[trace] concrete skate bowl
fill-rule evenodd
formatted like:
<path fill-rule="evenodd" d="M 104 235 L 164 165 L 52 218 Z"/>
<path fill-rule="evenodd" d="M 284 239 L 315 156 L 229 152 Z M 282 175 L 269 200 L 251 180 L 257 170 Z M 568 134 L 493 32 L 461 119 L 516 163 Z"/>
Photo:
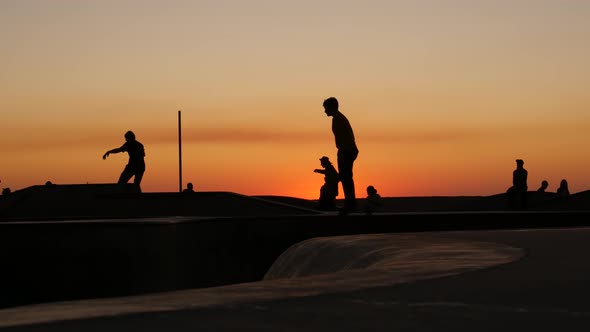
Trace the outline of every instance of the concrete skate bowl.
<path fill-rule="evenodd" d="M 264 277 L 264 281 L 278 281 L 291 282 L 299 279 L 299 286 L 309 290 L 318 289 L 341 291 L 390 285 L 398 283 L 447 276 L 477 270 L 511 262 L 521 258 L 525 255 L 522 249 L 494 243 L 459 240 L 433 235 L 419 234 L 421 235 L 373 234 L 314 238 L 293 245 L 276 260 Z"/>
<path fill-rule="evenodd" d="M 321 237 L 313 238 L 294 244 L 279 256 L 261 281 L 241 283 L 223 286 L 175 291 L 132 296 L 59 302 L 25 306 L 0 310 L 0 327 L 55 321 L 151 312 L 160 312 L 220 306 L 227 306 L 325 294 L 333 294 L 449 276 L 487 268 L 516 261 L 525 256 L 522 249 L 494 243 L 455 239 L 430 233 L 426 234 L 382 234 Z"/>

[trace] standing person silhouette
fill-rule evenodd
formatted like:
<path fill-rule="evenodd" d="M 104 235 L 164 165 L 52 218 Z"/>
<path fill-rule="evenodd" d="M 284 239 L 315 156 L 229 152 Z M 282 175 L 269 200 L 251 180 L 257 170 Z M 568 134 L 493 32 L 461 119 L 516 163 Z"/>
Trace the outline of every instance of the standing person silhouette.
<path fill-rule="evenodd" d="M 351 126 L 348 120 L 339 110 L 339 101 L 334 97 L 330 97 L 324 100 L 323 105 L 326 115 L 332 118 L 332 131 L 334 135 L 337 149 L 337 160 L 338 170 L 345 198 L 343 207 L 340 210 L 339 214 L 343 215 L 356 209 L 355 187 L 353 177 L 353 166 L 359 152 L 355 141 L 355 137 Z"/>
<path fill-rule="evenodd" d="M 513 172 L 512 186 L 509 190 L 510 197 L 511 203 L 513 208 L 520 209 L 525 208 L 527 204 L 528 184 L 527 185 L 528 172 L 523 166 L 525 162 L 521 159 L 516 159 L 516 168 Z"/>
<path fill-rule="evenodd" d="M 112 153 L 128 152 L 129 158 L 128 162 L 121 174 L 118 181 L 118 184 L 126 184 L 134 176 L 134 183 L 139 189 L 145 170 L 145 152 L 143 144 L 136 140 L 135 134 L 131 131 L 127 131 L 124 136 L 126 141 L 121 147 L 109 150 L 102 156 L 103 160 L 107 158 Z"/>

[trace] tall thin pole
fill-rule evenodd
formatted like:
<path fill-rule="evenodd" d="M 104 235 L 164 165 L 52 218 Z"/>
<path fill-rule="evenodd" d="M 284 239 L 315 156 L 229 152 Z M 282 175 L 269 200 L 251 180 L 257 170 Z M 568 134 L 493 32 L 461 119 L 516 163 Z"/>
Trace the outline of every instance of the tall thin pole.
<path fill-rule="evenodd" d="M 182 150 L 181 129 L 181 112 L 179 109 L 178 114 L 178 136 L 179 156 L 179 192 L 182 192 Z"/>

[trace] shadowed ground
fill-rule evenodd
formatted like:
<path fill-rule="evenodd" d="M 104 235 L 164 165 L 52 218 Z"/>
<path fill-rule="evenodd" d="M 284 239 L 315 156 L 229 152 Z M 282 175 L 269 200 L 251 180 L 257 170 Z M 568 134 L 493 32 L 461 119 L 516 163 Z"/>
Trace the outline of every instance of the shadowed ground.
<path fill-rule="evenodd" d="M 6 326 L 137 313 L 230 306 L 253 302 L 281 300 L 291 298 L 352 291 L 444 276 L 480 269 L 517 260 L 523 256 L 522 250 L 508 246 L 478 241 L 458 240 L 438 237 L 433 235 L 404 235 L 378 234 L 336 237 L 314 238 L 295 245 L 287 250 L 269 270 L 263 281 L 226 286 L 140 296 L 95 300 L 77 301 L 29 306 L 0 310 L 0 326 Z"/>
<path fill-rule="evenodd" d="M 590 293 L 590 265 L 585 264 L 585 255 L 590 249 L 588 228 L 558 229 L 558 223 L 567 224 L 569 219 L 587 220 L 587 214 L 575 211 L 588 211 L 589 192 L 580 192 L 565 200 L 545 200 L 536 202 L 534 214 L 506 213 L 503 195 L 484 197 L 393 198 L 386 201 L 385 211 L 418 211 L 417 215 L 383 214 L 377 219 L 350 217 L 339 219 L 326 217 L 321 227 L 334 233 L 338 222 L 352 231 L 356 222 L 364 233 L 387 224 L 396 225 L 403 216 L 407 222 L 417 223 L 423 217 L 451 225 L 449 218 L 474 219 L 473 224 L 498 218 L 498 222 L 507 225 L 508 218 L 559 218 L 551 221 L 551 229 L 538 229 L 357 235 L 317 237 L 294 244 L 278 258 L 261 281 L 206 288 L 123 297 L 51 303 L 0 309 L 0 330 L 5 331 L 283 331 L 522 331 L 587 331 L 590 326 L 590 303 L 587 298 Z M 310 209 L 314 201 L 272 196 L 250 197 L 229 193 L 204 193 L 194 196 L 180 196 L 176 194 L 94 193 L 81 186 L 74 189 L 83 191 L 74 195 L 52 191 L 57 189 L 33 188 L 2 200 L 0 212 L 7 228 L 13 220 L 26 220 L 27 214 L 33 224 L 51 219 L 59 220 L 69 211 L 63 195 L 79 199 L 74 215 L 95 218 L 105 212 L 94 208 L 97 199 L 109 213 L 122 212 L 123 217 L 133 216 L 130 206 L 147 208 L 144 217 L 183 216 L 224 217 L 223 222 L 228 224 L 235 215 L 243 227 L 255 222 L 273 229 L 263 235 L 271 237 L 289 224 L 291 232 L 311 218 L 321 222 L 321 213 Z M 281 224 L 272 224 L 272 216 L 298 216 Z M 469 211 L 492 211 L 498 213 L 469 215 Z M 265 215 L 262 224 L 256 218 L 261 210 Z M 542 211 L 562 211 L 566 213 L 546 213 Z M 444 214 L 449 211 L 459 211 L 459 214 Z M 243 215 L 255 219 L 240 219 Z"/>
<path fill-rule="evenodd" d="M 19 318 L 34 317 L 38 320 L 48 320 L 51 315 L 81 312 L 90 318 L 33 325 L 6 326 L 2 331 L 200 331 L 501 331 L 587 331 L 590 324 L 590 304 L 587 297 L 589 293 L 590 266 L 584 263 L 584 254 L 589 248 L 587 239 L 590 234 L 590 228 L 578 229 L 529 230 L 513 231 L 445 232 L 427 235 L 437 241 L 497 243 L 504 248 L 522 247 L 525 255 L 514 262 L 435 278 L 424 278 L 397 283 L 394 279 L 389 285 L 376 285 L 370 288 L 358 287 L 332 292 L 326 291 L 310 294 L 302 294 L 271 296 L 276 292 L 264 286 L 266 282 L 121 299 L 62 303 L 3 310 L 1 314 L 5 326 Z M 254 293 L 269 294 L 268 298 L 246 297 L 241 301 L 223 301 L 230 296 L 239 296 L 248 287 L 253 287 Z M 278 282 L 285 284 L 278 289 L 289 289 L 298 283 L 305 286 L 305 279 L 286 279 Z M 147 311 L 143 313 L 116 315 L 121 308 L 131 311 Z M 336 288 L 340 280 L 336 272 L 330 283 Z M 100 310 L 106 311 L 101 318 L 91 318 Z M 184 309 L 175 307 L 179 303 L 186 305 Z M 150 307 L 157 311 L 145 310 Z"/>

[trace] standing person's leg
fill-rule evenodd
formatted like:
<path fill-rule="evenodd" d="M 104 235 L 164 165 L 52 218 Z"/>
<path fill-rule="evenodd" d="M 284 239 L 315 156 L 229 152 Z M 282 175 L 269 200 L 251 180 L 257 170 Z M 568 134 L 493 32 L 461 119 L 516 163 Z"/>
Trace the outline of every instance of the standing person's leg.
<path fill-rule="evenodd" d="M 356 158 L 359 152 L 353 151 L 344 151 L 340 150 L 337 155 L 338 159 L 337 161 L 339 170 L 340 179 L 342 186 L 345 198 L 344 209 L 354 209 L 356 204 L 355 189 L 353 178 L 353 165 Z"/>
<path fill-rule="evenodd" d="M 135 174 L 134 180 L 134 184 L 138 186 L 139 186 L 142 180 L 144 172 L 142 171 L 137 171 Z"/>
<path fill-rule="evenodd" d="M 144 174 L 144 170 L 137 170 L 134 175 L 134 185 L 136 185 L 139 191 L 140 193 L 141 191 L 141 189 L 140 184 L 142 180 Z"/>
<path fill-rule="evenodd" d="M 131 173 L 126 167 L 122 172 L 119 178 L 118 183 L 119 184 L 126 184 L 130 180 L 133 175 L 132 171 Z"/>

